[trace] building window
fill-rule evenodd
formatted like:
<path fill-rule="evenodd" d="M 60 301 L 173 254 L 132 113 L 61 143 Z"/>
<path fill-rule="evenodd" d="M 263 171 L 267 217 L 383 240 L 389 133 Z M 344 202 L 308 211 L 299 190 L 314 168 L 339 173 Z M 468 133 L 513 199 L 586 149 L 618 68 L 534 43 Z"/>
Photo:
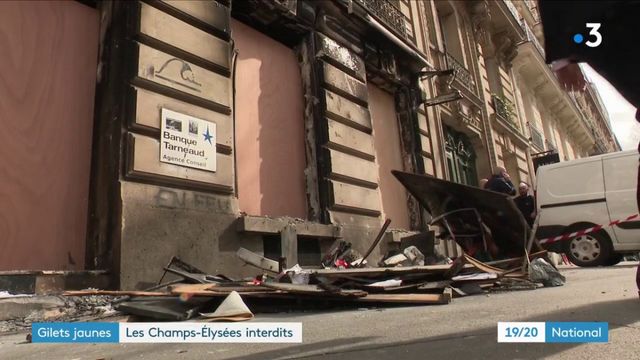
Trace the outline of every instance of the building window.
<path fill-rule="evenodd" d="M 438 18 L 441 32 L 444 43 L 446 53 L 451 57 L 451 61 L 456 61 L 461 67 L 466 68 L 464 52 L 460 34 L 461 25 L 458 21 L 457 15 L 453 7 L 449 2 L 444 1 L 436 3 Z"/>
<path fill-rule="evenodd" d="M 445 128 L 445 145 L 447 164 L 449 171 L 451 181 L 467 185 L 477 186 L 477 172 L 475 163 L 476 155 L 466 135 L 455 131 L 447 127 Z"/>

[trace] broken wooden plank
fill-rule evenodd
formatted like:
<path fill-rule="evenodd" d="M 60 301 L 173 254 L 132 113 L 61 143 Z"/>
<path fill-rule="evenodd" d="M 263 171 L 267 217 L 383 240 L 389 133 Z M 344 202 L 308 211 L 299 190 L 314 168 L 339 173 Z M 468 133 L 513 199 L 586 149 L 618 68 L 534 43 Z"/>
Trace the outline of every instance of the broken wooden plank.
<path fill-rule="evenodd" d="M 400 291 L 404 292 L 408 290 L 416 290 L 420 291 L 425 290 L 436 290 L 438 289 L 443 290 L 452 282 L 447 280 L 448 281 L 439 281 L 418 283 L 403 285 L 392 287 L 383 288 L 384 292 L 400 292 Z M 371 287 L 364 286 L 362 287 L 368 290 Z"/>
<path fill-rule="evenodd" d="M 258 292 L 272 292 L 273 289 L 258 285 L 248 285 L 222 286 L 215 284 L 182 284 L 171 287 L 171 293 L 176 295 L 187 294 L 198 296 L 206 296 L 225 295 L 233 291 L 244 294 Z"/>
<path fill-rule="evenodd" d="M 393 276 L 405 274 L 420 273 L 427 275 L 432 274 L 440 274 L 445 272 L 450 269 L 451 265 L 447 264 L 445 265 L 410 266 L 406 267 L 380 268 L 381 267 L 363 268 L 337 269 L 311 269 L 310 272 L 313 275 L 325 277 L 365 276 Z M 475 267 L 468 264 L 464 264 L 463 269 L 471 269 Z"/>
<path fill-rule="evenodd" d="M 367 292 L 360 290 L 345 290 L 341 289 L 341 291 L 331 292 L 317 285 L 301 284 L 279 283 L 269 282 L 271 283 L 263 283 L 263 286 L 273 289 L 292 294 L 318 295 L 325 296 L 334 296 L 357 297 L 367 296 Z"/>
<path fill-rule="evenodd" d="M 355 299 L 356 302 L 370 302 L 389 303 L 412 304 L 447 304 L 451 302 L 452 296 L 451 289 L 447 288 L 442 294 L 417 294 L 413 293 L 409 294 L 368 294 L 367 296 Z"/>
<path fill-rule="evenodd" d="M 482 271 L 489 273 L 496 273 L 502 275 L 504 272 L 504 270 L 499 268 L 494 267 L 486 264 L 466 254 L 461 255 L 464 257 L 466 263 L 471 265 L 476 268 Z"/>
<path fill-rule="evenodd" d="M 169 296 L 172 294 L 168 292 L 137 291 L 131 291 L 125 290 L 121 291 L 109 290 L 99 290 L 91 289 L 93 290 L 88 290 L 66 291 L 61 294 L 67 296 L 82 296 L 99 295 L 122 296 Z"/>
<path fill-rule="evenodd" d="M 471 274 L 466 274 L 458 275 L 450 279 L 456 282 L 465 281 L 475 281 L 494 280 L 498 278 L 498 274 L 496 273 L 469 273 Z"/>
<path fill-rule="evenodd" d="M 246 263 L 264 270 L 269 271 L 275 273 L 279 273 L 279 266 L 278 262 L 267 258 L 263 256 L 259 255 L 244 248 L 239 248 L 236 254 L 238 257 Z"/>

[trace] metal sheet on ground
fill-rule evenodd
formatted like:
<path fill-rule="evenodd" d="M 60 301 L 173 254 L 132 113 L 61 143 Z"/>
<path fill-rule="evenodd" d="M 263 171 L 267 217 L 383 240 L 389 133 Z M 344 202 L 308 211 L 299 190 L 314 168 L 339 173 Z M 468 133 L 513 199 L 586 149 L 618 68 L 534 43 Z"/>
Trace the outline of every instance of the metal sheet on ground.
<path fill-rule="evenodd" d="M 483 222 L 491 231 L 495 242 L 505 255 L 513 257 L 524 255 L 525 240 L 528 236 L 529 230 L 523 218 L 512 199 L 503 194 L 451 182 L 424 175 L 420 175 L 396 171 L 391 171 L 394 175 L 417 200 L 430 212 L 432 216 L 436 217 L 451 211 L 466 208 L 474 208 L 479 212 Z"/>

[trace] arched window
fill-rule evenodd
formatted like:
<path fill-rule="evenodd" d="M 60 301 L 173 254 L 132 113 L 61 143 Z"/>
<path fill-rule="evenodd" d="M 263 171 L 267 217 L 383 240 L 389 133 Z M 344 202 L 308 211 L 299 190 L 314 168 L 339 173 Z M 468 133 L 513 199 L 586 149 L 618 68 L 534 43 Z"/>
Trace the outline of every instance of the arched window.
<path fill-rule="evenodd" d="M 457 132 L 446 126 L 445 131 L 445 145 L 447 165 L 450 176 L 449 180 L 455 182 L 473 186 L 477 186 L 477 172 L 475 163 L 476 155 L 472 147 L 468 138 L 465 134 Z"/>

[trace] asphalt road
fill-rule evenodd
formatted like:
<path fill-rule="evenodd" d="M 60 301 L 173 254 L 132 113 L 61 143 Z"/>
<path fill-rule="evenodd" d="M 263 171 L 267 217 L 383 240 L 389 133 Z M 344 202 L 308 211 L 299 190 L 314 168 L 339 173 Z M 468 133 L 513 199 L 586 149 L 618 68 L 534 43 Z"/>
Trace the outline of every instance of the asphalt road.
<path fill-rule="evenodd" d="M 590 269 L 568 268 L 562 270 L 569 281 L 562 287 L 474 296 L 456 299 L 449 305 L 354 310 L 327 312 L 258 315 L 254 321 L 294 321 L 303 323 L 303 344 L 90 344 L 84 345 L 24 344 L 25 333 L 0 337 L 0 359 L 254 359 L 291 359 L 296 358 L 319 359 L 477 359 L 481 358 L 502 359 L 640 359 L 640 301 L 635 283 L 635 266 L 621 265 L 615 267 Z M 500 344 L 496 342 L 498 321 L 603 321 L 609 323 L 609 343 L 599 344 Z"/>

